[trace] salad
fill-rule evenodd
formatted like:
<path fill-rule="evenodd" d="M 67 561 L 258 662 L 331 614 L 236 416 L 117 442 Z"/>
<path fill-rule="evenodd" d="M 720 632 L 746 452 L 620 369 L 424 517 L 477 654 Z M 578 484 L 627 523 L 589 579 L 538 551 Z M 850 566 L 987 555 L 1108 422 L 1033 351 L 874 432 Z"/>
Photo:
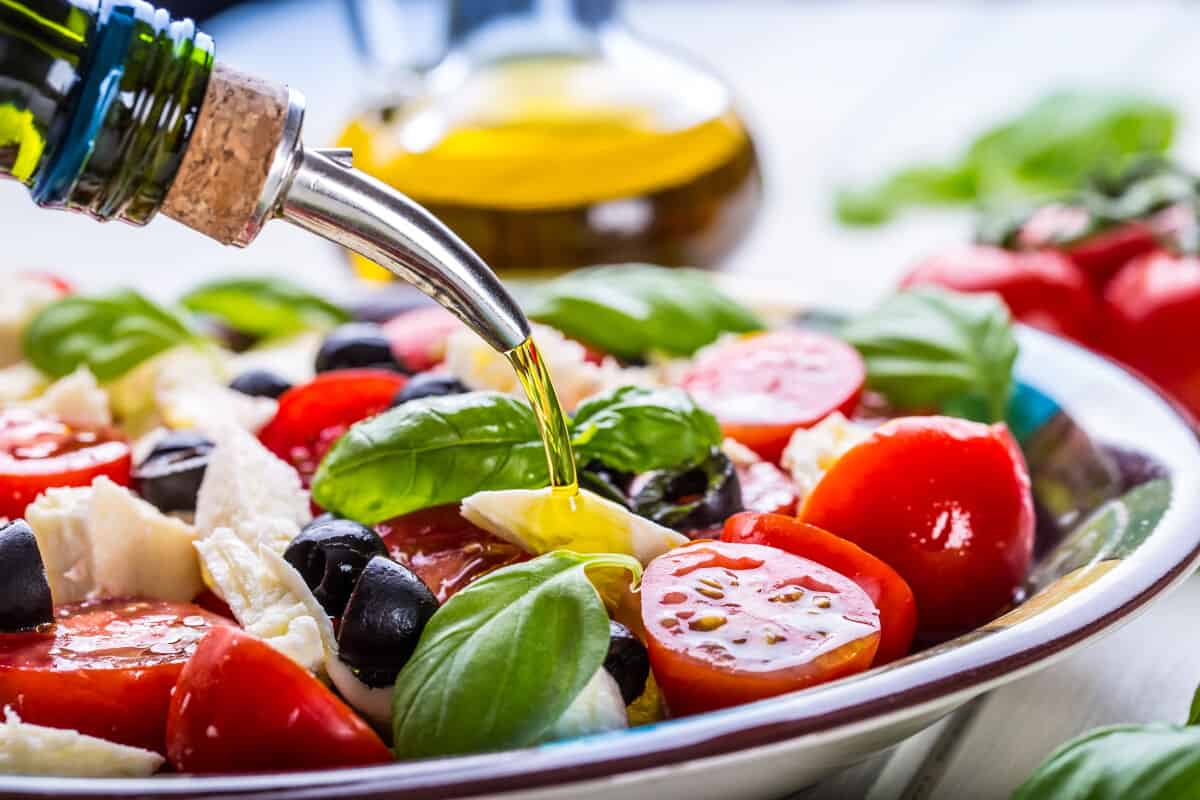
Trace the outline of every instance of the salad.
<path fill-rule="evenodd" d="M 691 271 L 618 264 L 579 271 L 530 290 L 523 302 L 566 412 L 579 476 L 577 495 L 551 489 L 535 418 L 507 361 L 439 307 L 339 306 L 281 279 L 235 278 L 200 286 L 169 308 L 130 290 L 83 296 L 53 277 L 29 275 L 13 280 L 0 305 L 0 693 L 0 773 L 96 776 L 229 773 L 328 768 L 519 748 L 762 700 L 868 670 L 987 623 L 1018 602 L 1034 548 L 1034 506 L 1025 458 L 1006 425 L 1017 346 L 1001 300 L 931 289 L 901 292 L 856 320 L 765 321 Z"/>

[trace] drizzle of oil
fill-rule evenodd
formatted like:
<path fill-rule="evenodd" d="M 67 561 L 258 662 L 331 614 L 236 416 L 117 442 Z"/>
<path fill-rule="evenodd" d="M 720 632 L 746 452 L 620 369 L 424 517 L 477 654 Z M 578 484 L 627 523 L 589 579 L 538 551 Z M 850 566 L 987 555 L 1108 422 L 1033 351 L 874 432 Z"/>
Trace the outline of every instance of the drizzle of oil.
<path fill-rule="evenodd" d="M 537 349 L 531 336 L 517 347 L 505 354 L 516 373 L 526 393 L 535 416 L 545 449 L 551 486 L 555 494 L 566 499 L 572 498 L 578 494 L 576 468 L 567 421 L 558 400 L 549 372 Z"/>

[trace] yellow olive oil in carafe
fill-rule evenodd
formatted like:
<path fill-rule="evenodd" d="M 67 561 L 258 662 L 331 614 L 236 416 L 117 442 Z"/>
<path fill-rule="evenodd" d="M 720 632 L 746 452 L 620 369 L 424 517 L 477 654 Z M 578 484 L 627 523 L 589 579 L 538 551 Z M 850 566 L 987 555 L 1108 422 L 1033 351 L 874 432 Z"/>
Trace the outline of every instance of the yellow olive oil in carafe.
<path fill-rule="evenodd" d="M 753 144 L 723 84 L 695 69 L 646 49 L 618 44 L 605 57 L 549 56 L 506 59 L 478 69 L 446 91 L 438 91 L 436 79 L 426 93 L 395 106 L 375 109 L 352 120 L 338 142 L 354 150 L 355 164 L 428 207 L 499 272 L 561 270 L 594 263 L 640 261 L 671 265 L 712 266 L 728 253 L 747 230 L 760 202 L 761 183 Z M 355 266 L 364 277 L 388 277 L 367 260 L 356 257 Z"/>
<path fill-rule="evenodd" d="M 577 482 L 576 469 L 567 421 L 559 403 L 548 371 L 531 336 L 517 347 L 506 354 L 524 389 L 534 413 L 545 449 L 551 486 L 555 493 L 570 497 L 577 494 Z"/>

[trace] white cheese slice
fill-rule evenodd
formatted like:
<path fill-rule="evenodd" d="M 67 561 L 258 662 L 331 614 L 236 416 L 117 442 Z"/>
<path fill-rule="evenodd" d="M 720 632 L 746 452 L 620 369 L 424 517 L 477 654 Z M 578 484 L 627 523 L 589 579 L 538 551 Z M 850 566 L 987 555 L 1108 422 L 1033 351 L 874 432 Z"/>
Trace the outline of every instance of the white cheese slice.
<path fill-rule="evenodd" d="M 53 488 L 46 491 L 27 507 L 25 518 L 35 534 L 55 605 L 84 601 L 94 588 L 91 538 L 88 525 L 89 513 L 93 491 L 91 487 Z"/>
<path fill-rule="evenodd" d="M 194 384 L 172 385 L 157 392 L 157 404 L 163 423 L 172 429 L 196 429 L 206 433 L 224 424 L 231 424 L 256 434 L 275 416 L 278 406 L 277 401 L 271 398 L 250 396 L 215 383 L 196 383 Z"/>
<path fill-rule="evenodd" d="M 4 406 L 19 403 L 33 398 L 45 388 L 47 381 L 45 376 L 28 362 L 21 361 L 6 367 L 0 368 L 0 406 Z"/>
<path fill-rule="evenodd" d="M 0 293 L 0 368 L 19 362 L 23 354 L 22 339 L 25 329 L 39 311 L 62 296 L 62 292 L 47 281 L 23 276 L 6 276 L 4 289 Z"/>
<path fill-rule="evenodd" d="M 209 432 L 215 443 L 197 500 L 196 527 L 204 537 L 221 528 L 229 528 L 255 552 L 260 543 L 281 554 L 301 528 L 311 520 L 309 497 L 297 472 L 264 447 L 254 436 L 237 426 L 225 424 Z"/>
<path fill-rule="evenodd" d="M 394 686 L 378 687 L 371 687 L 362 682 L 354 673 L 350 666 L 336 657 L 336 653 L 327 657 L 326 668 L 331 682 L 345 701 L 369 721 L 376 730 L 384 737 L 386 742 L 391 740 Z"/>
<path fill-rule="evenodd" d="M 144 362 L 120 378 L 105 385 L 113 412 L 122 422 L 122 426 L 131 437 L 136 437 L 154 428 L 165 424 L 161 400 L 177 389 L 202 385 L 226 386 L 228 380 L 227 355 L 215 347 L 199 348 L 187 344 L 164 352 Z"/>
<path fill-rule="evenodd" d="M 5 708 L 4 722 L 0 722 L 0 774 L 103 778 L 110 777 L 143 777 L 152 775 L 164 764 L 164 758 L 157 753 L 82 734 L 76 731 L 24 723 L 11 708 Z"/>
<path fill-rule="evenodd" d="M 542 743 L 611 731 L 622 730 L 628 727 L 627 712 L 619 686 L 607 670 L 601 666 L 562 715 L 541 738 Z"/>
<path fill-rule="evenodd" d="M 95 377 L 87 367 L 81 366 L 74 372 L 55 382 L 39 397 L 30 404 L 38 410 L 73 424 L 88 427 L 110 426 L 113 421 L 107 393 L 100 387 Z"/>
<path fill-rule="evenodd" d="M 850 421 L 839 412 L 834 412 L 812 428 L 796 430 L 782 453 L 781 464 L 790 475 L 798 490 L 801 501 L 809 494 L 821 478 L 844 453 L 867 438 L 872 432 L 872 428 Z"/>

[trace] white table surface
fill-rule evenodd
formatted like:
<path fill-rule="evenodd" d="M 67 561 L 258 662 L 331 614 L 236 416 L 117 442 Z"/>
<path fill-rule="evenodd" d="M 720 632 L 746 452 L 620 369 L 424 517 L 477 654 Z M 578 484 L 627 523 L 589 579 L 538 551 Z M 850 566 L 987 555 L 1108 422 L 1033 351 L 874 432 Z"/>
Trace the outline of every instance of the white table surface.
<path fill-rule="evenodd" d="M 1179 138 L 1179 151 L 1196 166 L 1200 149 L 1200 6 L 1189 3 L 857 3 L 683 2 L 630 2 L 626 15 L 638 30 L 697 54 L 731 81 L 757 134 L 768 177 L 768 203 L 758 225 L 729 268 L 737 276 L 789 282 L 797 301 L 859 309 L 873 302 L 917 256 L 965 236 L 967 216 L 915 216 L 876 232 L 849 232 L 834 225 L 829 214 L 830 189 L 842 179 L 871 176 L 908 158 L 941 158 L 966 141 L 972 131 L 1021 107 L 1044 91 L 1071 86 L 1118 87 L 1154 92 L 1191 115 Z M 1193 578 L 1169 599 L 1103 641 L 1042 673 L 1000 690 L 894 753 L 797 796 L 808 798 L 984 798 L 1005 796 L 1052 747 L 1083 729 L 1115 721 L 1181 720 L 1200 675 L 1200 639 L 1193 635 L 1200 606 L 1200 583 Z M 319 287 L 345 288 L 344 262 L 337 251 L 278 222 L 244 252 L 221 248 L 164 218 L 141 230 L 35 209 L 20 186 L 0 184 L 0 272 L 44 267 L 63 273 L 88 288 L 127 283 L 167 297 L 206 276 L 236 270 L 289 273 Z M 340 1 L 255 2 L 210 23 L 222 59 L 287 81 L 308 95 L 307 141 L 328 144 L 365 90 L 366 81 L 352 53 Z"/>

